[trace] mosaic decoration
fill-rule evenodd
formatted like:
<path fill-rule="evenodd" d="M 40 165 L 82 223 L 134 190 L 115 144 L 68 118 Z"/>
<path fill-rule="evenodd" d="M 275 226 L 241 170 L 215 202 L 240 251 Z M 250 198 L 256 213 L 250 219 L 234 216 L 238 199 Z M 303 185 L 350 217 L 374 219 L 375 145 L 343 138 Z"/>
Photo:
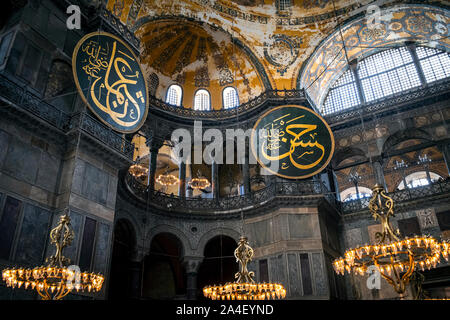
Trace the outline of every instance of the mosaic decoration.
<path fill-rule="evenodd" d="M 138 60 L 131 49 L 119 38 L 106 32 L 94 32 L 85 36 L 79 41 L 74 50 L 72 60 L 72 66 L 75 82 L 79 93 L 92 112 L 103 122 L 116 131 L 127 133 L 137 131 L 145 121 L 148 110 L 148 88 Z"/>
<path fill-rule="evenodd" d="M 226 62 L 224 57 L 220 51 L 218 45 L 214 42 L 212 38 L 210 38 L 210 45 L 211 49 L 213 52 L 213 58 L 216 66 L 219 71 L 219 82 L 220 86 L 225 86 L 234 82 L 234 78 Z"/>
<path fill-rule="evenodd" d="M 240 75 L 243 80 L 243 82 L 247 89 L 248 94 L 251 95 L 252 91 L 252 90 L 249 84 L 249 80 L 248 80 L 239 63 L 236 57 L 235 56 L 231 56 L 230 58 L 233 63 L 235 68 L 238 70 Z"/>
<path fill-rule="evenodd" d="M 177 62 L 174 70 L 173 73 L 178 73 L 182 71 L 190 62 L 192 52 L 195 45 L 197 41 L 198 37 L 197 35 L 192 35 L 190 39 L 186 42 Z"/>
<path fill-rule="evenodd" d="M 196 88 L 197 87 L 209 87 L 210 80 L 207 66 L 203 66 L 201 67 L 196 69 L 194 79 Z"/>
<path fill-rule="evenodd" d="M 234 7 L 230 7 L 217 1 L 212 2 L 211 5 L 208 1 L 205 5 L 208 5 L 218 12 L 221 13 L 237 18 L 251 22 L 256 22 L 262 24 L 267 24 L 269 20 L 269 17 L 255 14 L 251 14 L 243 12 L 239 10 Z"/>
<path fill-rule="evenodd" d="M 303 3 L 303 7 L 306 9 L 318 8 L 319 7 L 323 9 L 326 6 L 333 1 L 327 0 L 305 0 Z"/>
<path fill-rule="evenodd" d="M 419 40 L 425 45 L 432 41 L 431 45 L 436 45 L 444 50 L 450 51 L 450 39 L 442 36 L 448 34 L 448 26 L 450 22 L 449 12 L 443 9 L 424 5 L 402 5 L 381 11 L 381 26 L 374 29 L 368 29 L 366 17 L 362 17 L 344 26 L 342 32 L 349 60 L 359 59 L 406 41 Z M 340 32 L 336 31 L 321 44 L 303 67 L 303 71 L 297 79 L 297 88 L 305 88 L 313 102 L 318 106 L 322 103 L 326 93 L 334 82 L 348 67 L 348 63 L 345 57 Z"/>
<path fill-rule="evenodd" d="M 162 51 L 158 57 L 152 64 L 153 68 L 154 68 L 162 73 L 168 72 L 165 68 L 166 63 L 170 60 L 179 47 L 192 35 L 189 31 L 183 34 L 182 34 L 172 42 Z"/>
<path fill-rule="evenodd" d="M 127 25 L 128 27 L 132 27 L 136 21 L 137 18 L 140 10 L 144 1 L 145 0 L 134 0 L 129 12 L 127 20 Z"/>
<path fill-rule="evenodd" d="M 289 37 L 280 33 L 279 35 L 274 35 L 270 37 L 272 41 L 271 43 L 264 43 L 264 55 L 268 62 L 273 65 L 277 67 L 277 72 L 282 76 L 286 72 L 288 67 L 293 64 L 296 60 L 299 52 L 299 48 L 302 42 L 301 37 Z"/>
<path fill-rule="evenodd" d="M 204 37 L 200 37 L 198 46 L 196 59 L 199 61 L 202 61 L 206 63 L 208 59 L 206 48 L 206 38 Z"/>
<path fill-rule="evenodd" d="M 157 36 L 153 39 L 150 41 L 145 42 L 145 45 L 143 53 L 144 56 L 150 55 L 153 51 L 161 45 L 161 43 L 166 43 L 170 41 L 173 37 L 177 35 L 178 32 L 183 30 L 183 28 L 181 27 L 163 33 Z"/>
<path fill-rule="evenodd" d="M 251 146 L 253 154 L 262 167 L 266 168 L 270 172 L 281 177 L 291 179 L 302 179 L 310 177 L 320 172 L 327 166 L 331 159 L 334 151 L 335 144 L 333 135 L 331 129 L 322 117 L 306 107 L 294 105 L 285 105 L 270 109 L 260 117 L 254 126 L 251 139 Z"/>
<path fill-rule="evenodd" d="M 233 75 L 229 69 L 225 68 L 226 69 L 219 69 L 219 82 L 220 86 L 225 86 L 233 83 L 234 81 Z"/>
<path fill-rule="evenodd" d="M 186 74 L 184 72 L 179 74 L 178 74 L 175 79 L 175 82 L 179 84 L 180 85 L 184 85 L 185 83 L 186 78 Z"/>
<path fill-rule="evenodd" d="M 262 3 L 263 5 L 264 1 L 262 0 L 233 0 L 231 1 L 239 5 L 246 6 L 254 6 L 258 4 L 258 3 Z"/>
<path fill-rule="evenodd" d="M 227 15 L 231 17 L 254 23 L 263 24 L 269 24 L 271 19 L 275 19 L 276 25 L 285 25 L 289 26 L 296 25 L 305 25 L 324 21 L 335 18 L 335 14 L 334 10 L 324 13 L 312 16 L 300 17 L 283 17 L 273 18 L 273 17 L 260 14 L 243 12 L 235 7 L 232 7 L 218 1 L 192 0 L 204 6 L 208 6 L 219 13 Z M 341 8 L 336 10 L 337 16 L 346 14 L 361 8 L 364 4 L 357 2 Z M 331 0 L 308 0 L 303 4 L 309 8 L 315 8 L 317 7 L 324 8 Z"/>
<path fill-rule="evenodd" d="M 124 7 L 124 0 L 116 0 L 116 1 L 113 7 L 112 11 L 115 16 L 119 18 L 121 17 Z"/>

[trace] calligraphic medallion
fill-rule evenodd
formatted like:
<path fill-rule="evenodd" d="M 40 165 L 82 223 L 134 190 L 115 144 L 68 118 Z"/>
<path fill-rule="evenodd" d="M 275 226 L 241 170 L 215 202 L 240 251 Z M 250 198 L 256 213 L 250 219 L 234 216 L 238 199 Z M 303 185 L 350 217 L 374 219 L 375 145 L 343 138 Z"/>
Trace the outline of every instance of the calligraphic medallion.
<path fill-rule="evenodd" d="M 258 120 L 253 128 L 251 140 L 251 146 L 253 154 L 258 161 L 260 165 L 270 172 L 281 177 L 291 179 L 302 179 L 310 177 L 322 171 L 329 163 L 333 155 L 335 144 L 333 133 L 328 125 L 323 118 L 316 113 L 306 107 L 294 105 L 283 105 L 272 109 L 263 114 Z"/>
<path fill-rule="evenodd" d="M 133 52 L 120 38 L 105 32 L 95 32 L 86 35 L 79 41 L 74 50 L 72 60 L 73 75 L 79 92 L 82 98 L 91 110 L 101 121 L 117 131 L 124 133 L 136 132 L 142 125 L 146 118 L 148 110 L 148 93 L 146 80 L 140 66 L 139 61 Z"/>

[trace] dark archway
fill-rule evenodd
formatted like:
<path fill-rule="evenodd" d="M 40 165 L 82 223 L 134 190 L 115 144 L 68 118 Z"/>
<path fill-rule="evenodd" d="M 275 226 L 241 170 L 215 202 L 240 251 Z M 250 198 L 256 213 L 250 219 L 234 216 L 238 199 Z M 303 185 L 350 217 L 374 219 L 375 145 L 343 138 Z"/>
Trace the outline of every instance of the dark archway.
<path fill-rule="evenodd" d="M 160 233 L 154 237 L 151 243 L 150 251 L 149 255 L 145 258 L 143 280 L 143 287 L 142 294 L 143 298 L 156 299 L 174 299 L 186 295 L 186 287 L 185 272 L 180 260 L 183 255 L 183 247 L 181 242 L 175 235 L 168 233 Z"/>
<path fill-rule="evenodd" d="M 136 237 L 135 232 L 130 222 L 124 219 L 120 219 L 116 223 L 114 230 L 114 236 L 112 257 L 110 277 L 109 288 L 109 299 L 114 300 L 119 300 L 132 297 L 131 279 L 132 275 L 131 268 L 131 260 L 136 244 Z"/>
<path fill-rule="evenodd" d="M 232 238 L 227 236 L 219 235 L 208 241 L 204 250 L 204 259 L 199 269 L 197 281 L 198 295 L 203 300 L 202 288 L 208 285 L 219 284 L 223 284 L 227 282 L 234 282 L 234 276 L 238 269 L 238 265 L 234 256 L 234 250 L 236 249 L 237 245 L 236 241 Z"/>

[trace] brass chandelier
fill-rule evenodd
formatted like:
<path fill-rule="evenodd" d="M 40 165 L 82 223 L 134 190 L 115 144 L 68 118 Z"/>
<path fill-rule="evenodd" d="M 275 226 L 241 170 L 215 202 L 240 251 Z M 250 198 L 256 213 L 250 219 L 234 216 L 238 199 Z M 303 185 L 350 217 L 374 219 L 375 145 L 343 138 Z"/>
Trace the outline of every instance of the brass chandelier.
<path fill-rule="evenodd" d="M 208 179 L 204 178 L 194 178 L 188 183 L 191 188 L 194 189 L 204 189 L 210 186 L 211 184 Z"/>
<path fill-rule="evenodd" d="M 227 283 L 224 285 L 212 286 L 208 286 L 203 289 L 203 293 L 205 297 L 214 300 L 257 300 L 284 299 L 286 296 L 286 291 L 283 286 L 283 285 L 275 283 L 256 283 L 253 279 L 255 273 L 247 270 L 247 264 L 251 261 L 254 254 L 253 249 L 249 246 L 247 237 L 242 236 L 234 253 L 236 260 L 240 265 L 240 271 L 235 274 L 236 281 L 233 283 Z"/>
<path fill-rule="evenodd" d="M 43 300 L 60 300 L 73 290 L 80 291 L 97 292 L 101 290 L 104 279 L 102 275 L 93 273 L 83 272 L 79 272 L 79 268 L 70 266 L 70 260 L 62 255 L 62 252 L 65 247 L 69 246 L 74 238 L 74 232 L 71 227 L 70 222 L 70 218 L 67 212 L 60 217 L 59 223 L 50 233 L 51 243 L 55 245 L 56 249 L 55 254 L 46 259 L 47 266 L 36 267 L 32 269 L 22 268 L 13 268 L 3 270 L 2 277 L 8 287 L 36 290 Z"/>
<path fill-rule="evenodd" d="M 148 169 L 139 163 L 137 161 L 136 163 L 130 166 L 129 171 L 135 178 L 140 179 L 144 178 L 148 176 Z"/>
<path fill-rule="evenodd" d="M 380 185 L 376 185 L 373 189 L 373 195 L 369 203 L 369 209 L 372 215 L 375 220 L 379 219 L 382 227 L 382 231 L 376 233 L 377 243 L 358 247 L 346 251 L 343 257 L 337 259 L 332 263 L 337 274 L 343 275 L 345 272 L 364 275 L 370 266 L 375 266 L 381 275 L 394 289 L 400 296 L 400 298 L 404 298 L 407 285 L 410 281 L 414 271 L 419 268 L 423 271 L 427 269 L 435 268 L 440 261 L 441 256 L 448 261 L 450 246 L 449 242 L 445 242 L 440 243 L 432 237 L 428 236 L 419 236 L 400 239 L 400 234 L 398 229 L 394 230 L 390 223 L 389 218 L 394 216 L 394 203 L 393 199 L 386 195 L 384 189 Z"/>
<path fill-rule="evenodd" d="M 156 180 L 158 183 L 166 187 L 166 186 L 170 186 L 179 183 L 179 178 L 171 174 L 166 173 L 164 174 L 160 174 Z"/>

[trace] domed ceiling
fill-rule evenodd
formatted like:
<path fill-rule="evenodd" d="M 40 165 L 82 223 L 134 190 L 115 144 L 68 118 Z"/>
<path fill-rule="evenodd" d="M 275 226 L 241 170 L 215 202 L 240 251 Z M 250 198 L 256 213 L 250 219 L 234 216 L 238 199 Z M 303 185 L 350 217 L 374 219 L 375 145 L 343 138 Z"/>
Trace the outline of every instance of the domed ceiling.
<path fill-rule="evenodd" d="M 168 0 L 108 0 L 107 8 L 132 30 L 145 42 L 149 41 L 150 34 L 155 27 L 151 22 L 157 17 L 185 17 L 195 21 L 203 21 L 205 25 L 218 26 L 236 38 L 250 50 L 261 64 L 268 76 L 271 87 L 279 89 L 290 89 L 296 86 L 295 79 L 303 62 L 311 55 L 317 45 L 329 34 L 334 30 L 337 24 L 334 10 L 335 8 L 340 21 L 360 12 L 361 7 L 373 1 L 369 0 L 292 0 L 292 6 L 285 8 L 280 8 L 277 0 L 180 0 L 176 1 Z M 204 32 L 197 28 L 191 28 L 189 36 L 198 36 L 196 42 L 192 44 L 195 52 L 199 46 L 200 38 L 213 35 L 208 31 Z M 146 59 L 146 63 L 152 64 L 156 58 Z M 191 60 L 195 58 L 196 52 L 192 53 Z M 211 50 L 207 41 L 207 50 Z M 177 55 L 182 51 L 180 43 L 179 51 Z M 173 42 L 178 37 L 172 37 Z M 220 41 L 217 45 L 221 48 Z M 209 63 L 214 63 L 213 58 Z M 231 69 L 232 64 L 228 63 Z"/>
<path fill-rule="evenodd" d="M 141 46 L 143 47 L 141 64 L 148 74 L 154 73 L 158 75 L 160 85 L 156 93 L 157 97 L 164 99 L 168 86 L 172 84 L 180 84 L 183 88 L 183 106 L 192 107 L 195 91 L 201 88 L 206 88 L 210 92 L 212 106 L 217 109 L 222 108 L 222 90 L 229 85 L 237 88 L 241 104 L 259 95 L 264 91 L 264 85 L 257 70 L 248 57 L 238 46 L 233 43 L 231 37 L 224 31 L 208 25 L 173 18 L 171 19 L 159 19 L 154 22 L 149 22 L 145 24 L 136 31 L 136 35 L 141 39 Z"/>
<path fill-rule="evenodd" d="M 178 71 L 177 77 L 180 73 L 177 63 L 186 69 L 185 81 L 194 81 L 195 71 L 189 71 L 200 62 L 195 62 L 201 38 L 206 38 L 206 51 L 209 58 L 207 65 L 211 83 L 220 79 L 218 69 L 214 64 L 214 43 L 217 45 L 231 71 L 239 76 L 238 68 L 234 69 L 233 64 L 229 59 L 231 47 L 222 41 L 232 36 L 241 44 L 240 57 L 245 63 L 246 67 L 241 67 L 249 82 L 250 92 L 242 85 L 246 79 L 240 79 L 239 89 L 242 103 L 249 99 L 259 91 L 269 88 L 280 89 L 298 89 L 298 80 L 305 70 L 317 48 L 334 32 L 356 17 L 367 17 L 374 12 L 367 12 L 368 5 L 379 5 L 383 11 L 387 7 L 401 7 L 406 1 L 398 0 L 377 1 L 371 0 L 292 0 L 288 1 L 272 0 L 109 0 L 107 7 L 116 16 L 145 43 L 157 38 L 154 24 L 158 17 L 192 21 L 190 25 L 199 22 L 204 24 L 200 27 L 189 26 L 188 30 L 178 31 L 178 22 L 166 27 L 177 33 L 186 31 L 185 36 L 181 35 L 170 37 L 170 42 L 176 43 L 178 37 L 180 43 L 173 55 L 168 70 L 158 70 L 167 77 L 169 72 Z M 156 67 L 155 61 L 164 48 L 158 48 L 156 53 L 147 51 L 151 56 L 143 59 L 151 68 Z M 180 60 L 182 49 L 189 44 L 193 49 L 192 55 L 188 58 Z M 419 3 L 441 4 L 446 1 L 423 0 Z M 308 92 L 319 97 L 313 97 L 313 101 L 320 102 L 320 93 Z M 221 37 L 219 32 L 210 32 L 216 28 L 225 31 Z M 222 104 L 219 100 L 212 104 Z M 193 65 L 184 67 L 185 63 Z M 175 81 L 172 77 L 166 80 Z M 284 6 L 285 2 L 291 5 Z M 186 40 L 184 45 L 181 39 Z M 220 85 L 214 88 L 219 90 Z"/>

